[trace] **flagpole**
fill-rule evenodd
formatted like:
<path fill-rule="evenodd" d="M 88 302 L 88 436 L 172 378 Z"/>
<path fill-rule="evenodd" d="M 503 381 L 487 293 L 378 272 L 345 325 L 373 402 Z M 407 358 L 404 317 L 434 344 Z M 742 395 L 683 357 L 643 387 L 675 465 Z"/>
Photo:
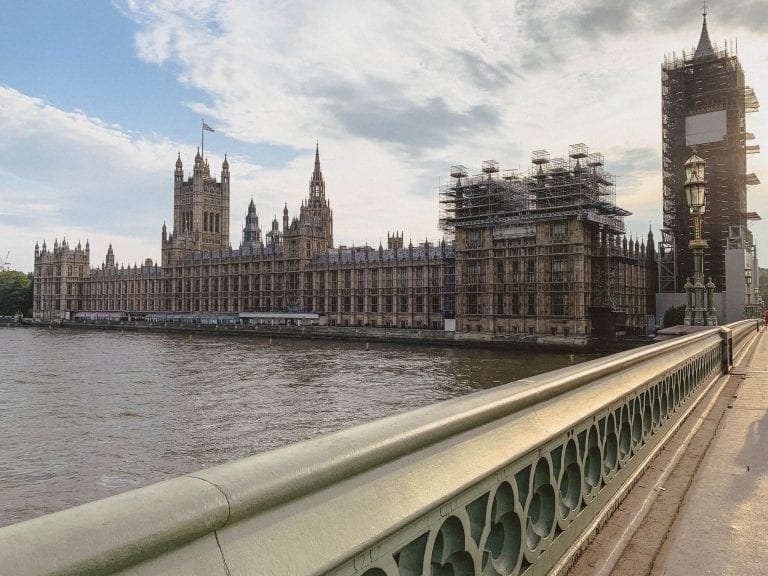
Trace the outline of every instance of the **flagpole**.
<path fill-rule="evenodd" d="M 201 118 L 201 148 L 203 161 L 204 163 L 204 127 L 203 129 L 204 123 L 204 118 Z"/>

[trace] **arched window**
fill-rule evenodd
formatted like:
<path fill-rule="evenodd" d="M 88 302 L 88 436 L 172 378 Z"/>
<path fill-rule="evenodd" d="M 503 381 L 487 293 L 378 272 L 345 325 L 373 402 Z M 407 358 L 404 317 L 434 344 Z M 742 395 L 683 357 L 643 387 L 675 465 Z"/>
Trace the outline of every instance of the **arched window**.
<path fill-rule="evenodd" d="M 209 231 L 208 230 L 208 213 L 206 212 L 204 212 L 203 225 L 204 223 L 203 230 L 205 232 Z"/>
<path fill-rule="evenodd" d="M 221 215 L 217 214 L 215 216 L 215 231 L 218 233 L 220 230 L 220 216 Z"/>

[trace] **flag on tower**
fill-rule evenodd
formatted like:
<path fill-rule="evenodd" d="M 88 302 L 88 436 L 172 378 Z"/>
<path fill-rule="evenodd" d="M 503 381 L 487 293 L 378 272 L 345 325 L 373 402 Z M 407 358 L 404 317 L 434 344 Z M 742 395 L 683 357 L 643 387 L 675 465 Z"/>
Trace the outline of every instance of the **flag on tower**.
<path fill-rule="evenodd" d="M 211 132 L 215 132 L 213 128 L 208 125 L 207 123 L 203 122 L 202 129 Z"/>

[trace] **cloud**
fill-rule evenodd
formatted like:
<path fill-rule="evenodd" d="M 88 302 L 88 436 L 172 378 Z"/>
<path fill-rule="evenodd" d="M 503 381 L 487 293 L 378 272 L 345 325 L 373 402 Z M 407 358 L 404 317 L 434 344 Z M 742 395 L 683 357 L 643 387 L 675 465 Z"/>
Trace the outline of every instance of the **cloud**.
<path fill-rule="evenodd" d="M 198 2 L 198 18 L 180 15 L 181 10 L 164 3 L 144 3 L 134 0 L 125 7 L 140 26 L 135 38 L 138 54 L 148 62 L 179 66 L 179 79 L 208 93 L 210 101 L 189 103 L 194 110 L 214 114 L 231 135 L 248 141 L 295 145 L 309 133 L 361 133 L 359 116 L 368 110 L 406 114 L 408 108 L 426 113 L 437 104 L 438 114 L 458 117 L 491 112 L 500 103 L 489 101 L 487 89 L 510 85 L 515 76 L 512 49 L 500 24 L 509 20 L 499 8 L 491 11 L 501 22 L 493 22 L 482 11 L 458 3 L 441 11 L 405 4 L 356 4 L 332 2 L 322 4 L 222 3 Z M 390 142 L 397 137 L 392 125 L 373 120 L 362 134 Z M 413 140 L 413 133 L 403 129 L 402 138 L 406 144 Z"/>
<path fill-rule="evenodd" d="M 382 236 L 390 229 L 411 229 L 415 237 L 437 236 L 437 181 L 447 175 L 450 164 L 461 160 L 470 150 L 484 159 L 499 151 L 492 143 L 503 138 L 505 111 L 516 100 L 513 88 L 521 82 L 510 24 L 512 15 L 501 6 L 481 7 L 458 1 L 439 10 L 409 3 L 274 3 L 197 2 L 194 16 L 168 2 L 146 3 L 135 0 L 123 6 L 139 26 L 135 41 L 140 58 L 178 71 L 179 80 L 205 92 L 206 100 L 186 103 L 191 109 L 216 121 L 217 129 L 241 141 L 291 147 L 298 152 L 318 138 L 339 240 L 349 243 Z M 262 170 L 258 175 L 261 200 L 255 195 L 257 209 L 282 197 L 297 202 L 304 196 L 311 166 L 300 153 L 286 165 Z M 250 184 L 239 179 L 233 164 L 233 195 Z M 510 142 L 505 148 L 517 150 L 517 143 Z"/>
<path fill-rule="evenodd" d="M 619 148 L 611 150 L 614 160 L 611 166 L 611 171 L 621 175 L 624 182 L 630 183 L 636 178 L 642 177 L 650 173 L 658 173 L 661 165 L 661 156 L 660 152 L 657 148 L 649 147 L 637 147 L 633 148 Z"/>
<path fill-rule="evenodd" d="M 31 271 L 34 242 L 30 242 L 30 231 L 37 242 L 67 236 L 73 245 L 90 237 L 134 238 L 131 244 L 146 244 L 147 238 L 158 237 L 162 220 L 172 214 L 172 176 L 173 164 L 179 145 L 166 139 L 132 134 L 79 111 L 60 110 L 43 99 L 31 97 L 11 88 L 0 86 L 0 130 L 5 135 L 0 144 L 0 174 L 5 184 L 0 199 L 0 224 L 4 230 L 3 238 L 21 269 Z M 133 254 L 134 260 L 143 260 L 142 256 Z"/>
<path fill-rule="evenodd" d="M 170 157 L 175 146 L 164 140 L 155 141 L 135 136 L 83 113 L 63 111 L 40 99 L 27 96 L 11 88 L 0 86 L 0 128 L 5 136 L 0 143 L 0 154 L 3 158 L 3 169 L 13 177 L 14 187 L 5 198 L 10 199 L 22 192 L 29 203 L 49 206 L 48 212 L 56 212 L 64 222 L 90 218 L 97 229 L 109 220 L 112 227 L 130 226 L 133 219 L 140 220 L 149 213 L 149 205 L 160 174 L 162 159 Z M 115 213 L 123 214 L 123 218 L 114 223 Z M 125 182 L 121 185 L 115 182 L 121 179 Z"/>
<path fill-rule="evenodd" d="M 717 10 L 718 26 L 729 27 L 735 26 L 743 30 L 762 34 L 765 30 L 764 22 L 768 21 L 768 4 L 762 0 L 749 0 L 739 3 L 738 9 L 726 10 Z"/>
<path fill-rule="evenodd" d="M 396 2 L 244 2 L 220 0 L 124 0 L 117 5 L 135 24 L 136 57 L 171 74 L 202 97 L 183 104 L 232 140 L 250 144 L 229 157 L 232 170 L 231 231 L 235 246 L 248 201 L 254 197 L 263 227 L 287 204 L 292 215 L 297 212 L 311 173 L 315 140 L 319 140 L 327 191 L 334 213 L 337 243 L 376 242 L 394 228 L 416 238 L 438 237 L 438 184 L 446 180 L 452 163 L 478 167 L 484 159 L 496 159 L 506 168 L 528 168 L 529 150 L 548 148 L 555 156 L 566 155 L 569 143 L 582 142 L 605 154 L 606 168 L 618 176 L 617 203 L 635 212 L 646 232 L 648 220 L 660 220 L 660 65 L 665 53 L 696 43 L 700 29 L 700 3 L 690 0 L 675 4 L 600 0 L 590 3 L 563 0 L 555 7 L 531 0 L 510 3 L 455 1 L 439 4 Z M 178 149 L 189 169 L 195 145 L 132 132 L 83 112 L 58 110 L 49 103 L 6 88 L 0 91 L 0 128 L 9 138 L 0 144 L 0 170 L 12 175 L 16 194 L 0 198 L 0 226 L 32 212 L 48 238 L 75 223 L 98 234 L 145 238 L 153 251 L 161 222 L 171 217 L 171 173 Z M 768 91 L 756 72 L 767 65 L 758 16 L 767 9 L 754 0 L 738 11 L 716 9 L 708 21 L 713 40 L 729 30 L 746 31 L 740 47 L 749 80 L 760 94 Z M 758 115 L 748 118 L 748 129 L 759 132 L 761 121 Z M 216 149 L 210 150 L 212 167 L 222 160 Z M 751 157 L 750 170 L 758 171 L 763 161 Z M 22 210 L 23 202 L 46 210 Z M 753 197 L 765 204 L 758 191 Z"/>
<path fill-rule="evenodd" d="M 0 144 L 0 175 L 7 186 L 0 198 L 0 225 L 4 241 L 0 249 L 11 250 L 14 266 L 31 271 L 34 243 L 67 237 L 71 245 L 90 239 L 92 250 L 92 265 L 98 265 L 110 242 L 114 247 L 119 261 L 126 263 L 141 262 L 147 257 L 158 259 L 160 228 L 164 219 L 172 229 L 172 173 L 177 151 L 181 149 L 186 178 L 191 170 L 193 145 L 128 133 L 79 112 L 67 112 L 44 101 L 5 87 L 0 90 L 0 128 L 7 136 Z M 421 229 L 424 212 L 431 211 L 431 237 L 435 235 L 437 216 L 434 191 L 431 186 L 424 195 L 422 171 L 400 166 L 402 158 L 362 139 L 351 151 L 347 142 L 342 148 L 330 139 L 321 146 L 322 163 L 337 224 L 337 241 L 345 244 L 376 242 L 390 229 Z M 263 228 L 287 204 L 293 216 L 307 192 L 314 161 L 314 149 L 306 149 L 283 166 L 268 169 L 236 154 L 230 157 L 232 184 L 231 218 L 232 242 L 236 248 L 250 197 L 255 199 Z M 377 172 L 368 172 L 367 158 L 376 157 Z M 212 172 L 216 173 L 221 157 L 211 157 Z M 367 210 L 375 215 L 375 223 L 359 216 Z M 338 190 L 354 190 L 355 194 L 341 195 Z"/>
<path fill-rule="evenodd" d="M 349 135 L 401 145 L 416 150 L 442 148 L 451 138 L 464 137 L 477 130 L 493 131 L 499 120 L 498 111 L 490 106 L 476 105 L 464 112 L 452 111 L 443 98 L 435 97 L 423 103 L 415 103 L 397 97 L 392 90 L 386 99 L 375 98 L 375 87 L 372 94 L 362 95 L 354 91 L 337 85 L 332 91 L 322 95 L 326 101 L 325 109 L 329 117 L 334 118 Z"/>

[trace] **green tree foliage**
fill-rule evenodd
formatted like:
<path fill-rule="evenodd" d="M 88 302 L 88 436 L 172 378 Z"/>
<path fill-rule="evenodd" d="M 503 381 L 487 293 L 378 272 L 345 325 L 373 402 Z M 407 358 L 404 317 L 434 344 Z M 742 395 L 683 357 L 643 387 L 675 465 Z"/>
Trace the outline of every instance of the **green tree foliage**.
<path fill-rule="evenodd" d="M 685 315 L 685 305 L 674 307 L 670 307 L 665 311 L 663 319 L 663 327 L 665 328 L 673 326 L 681 325 L 684 323 Z"/>
<path fill-rule="evenodd" d="M 763 298 L 764 302 L 768 303 L 768 269 L 764 268 L 758 268 L 759 280 L 759 291 Z"/>
<path fill-rule="evenodd" d="M 8 270 L 6 271 L 0 271 L 0 315 L 13 315 L 18 313 L 29 314 L 32 308 L 33 288 L 32 274 L 28 275 L 21 272 Z"/>

